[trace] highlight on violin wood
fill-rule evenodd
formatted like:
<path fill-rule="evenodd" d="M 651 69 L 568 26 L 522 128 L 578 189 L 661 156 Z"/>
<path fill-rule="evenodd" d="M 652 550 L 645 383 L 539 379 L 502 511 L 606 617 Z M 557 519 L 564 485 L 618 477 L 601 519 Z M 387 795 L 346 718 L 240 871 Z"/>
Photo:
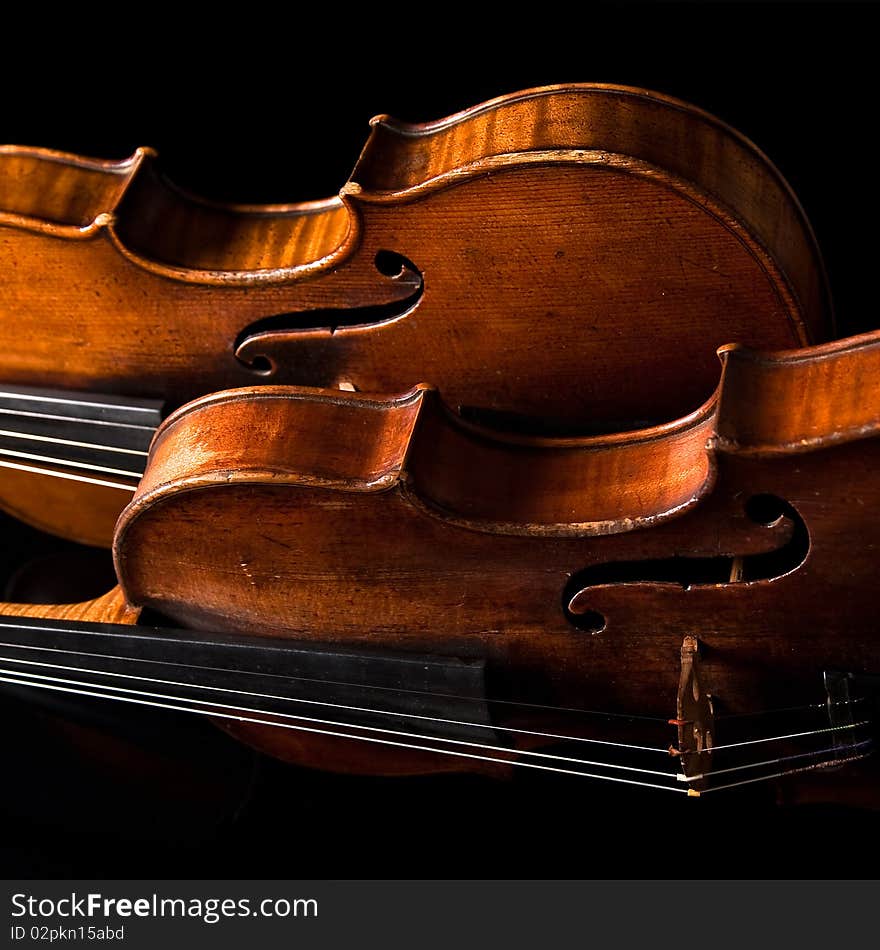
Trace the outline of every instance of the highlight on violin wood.
<path fill-rule="evenodd" d="M 840 666 L 863 678 L 878 662 L 863 601 L 874 570 L 870 526 L 835 488 L 845 472 L 854 497 L 872 498 L 877 438 L 867 438 L 880 417 L 876 378 L 869 371 L 880 343 L 880 334 L 798 354 L 763 354 L 722 348 L 724 372 L 718 393 L 695 417 L 664 429 L 582 440 L 515 437 L 482 432 L 449 413 L 423 388 L 397 398 L 267 388 L 215 394 L 171 415 L 156 438 L 144 481 L 117 534 L 117 561 L 127 600 L 146 604 L 217 638 L 263 636 L 364 648 L 481 658 L 491 685 L 491 721 L 511 742 L 478 741 L 406 722 L 356 696 L 369 720 L 355 722 L 338 695 L 279 696 L 246 676 L 233 690 L 202 675 L 186 684 L 129 667 L 107 674 L 64 658 L 25 661 L 8 641 L 4 681 L 213 715 L 232 734 L 284 759 L 343 770 L 403 774 L 425 771 L 439 752 L 446 768 L 503 770 L 513 764 L 695 793 L 863 758 L 870 749 L 870 714 L 860 698 L 820 697 L 821 671 Z M 717 480 L 690 511 L 638 528 L 621 520 L 612 536 L 587 530 L 551 538 L 527 523 L 465 525 L 435 504 L 416 503 L 408 467 L 436 447 L 439 472 L 461 465 L 460 489 L 492 467 L 513 512 L 533 511 L 530 487 L 509 473 L 528 470 L 549 492 L 544 503 L 557 512 L 574 482 L 559 477 L 561 460 L 582 474 L 584 512 L 592 494 L 598 503 L 608 459 L 635 446 L 671 458 L 683 452 L 716 456 Z M 756 446 L 736 430 L 737 399 L 768 385 L 800 407 L 813 362 L 843 430 L 828 426 L 824 439 L 792 447 L 787 416 L 773 405 Z M 89 605 L 5 607 L 3 612 L 57 625 L 68 618 L 135 624 L 139 613 L 117 592 Z M 484 457 L 444 453 L 443 424 L 488 450 Z M 663 503 L 663 479 L 654 474 L 635 493 L 648 506 Z M 626 722 L 635 711 L 654 720 L 650 740 Z M 172 650 L 181 635 L 156 629 L 150 636 Z M 706 449 L 721 418 L 732 437 Z M 544 751 L 553 737 L 576 745 L 563 753 Z M 670 752 L 660 737 L 663 723 L 678 730 Z M 853 594 L 841 604 L 827 594 L 843 583 Z M 107 643 L 118 653 L 130 639 L 116 632 Z M 840 383 L 848 378 L 866 381 L 855 395 Z M 430 489 L 431 468 L 421 468 L 419 489 Z M 62 628 L 48 625 L 40 636 L 68 637 Z M 793 616 L 810 617 L 810 624 L 792 631 Z M 368 556 L 352 560 L 352 537 Z"/>

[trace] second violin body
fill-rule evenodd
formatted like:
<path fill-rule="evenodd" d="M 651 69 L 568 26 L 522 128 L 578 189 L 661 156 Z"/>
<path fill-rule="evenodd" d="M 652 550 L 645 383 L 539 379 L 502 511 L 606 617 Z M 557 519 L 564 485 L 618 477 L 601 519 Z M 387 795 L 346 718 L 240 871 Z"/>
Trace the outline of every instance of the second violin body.
<path fill-rule="evenodd" d="M 821 342 L 833 335 L 833 320 L 820 256 L 804 212 L 778 172 L 748 140 L 695 107 L 646 91 L 604 85 L 569 85 L 516 93 L 437 122 L 412 127 L 384 117 L 375 120 L 364 152 L 338 199 L 292 206 L 218 206 L 178 191 L 158 174 L 148 149 L 123 162 L 105 162 L 14 146 L 0 149 L 0 379 L 10 385 L 68 392 L 71 414 L 92 425 L 92 404 L 121 398 L 173 410 L 191 398 L 232 387 L 280 383 L 368 392 L 399 393 L 428 380 L 454 412 L 494 429 L 581 434 L 634 428 L 679 417 L 702 404 L 715 384 L 715 348 L 726 341 L 773 350 Z M 89 438 L 53 430 L 49 442 L 6 435 L 0 448 L 0 504 L 45 529 L 91 543 L 109 543 L 109 529 L 141 473 L 144 455 L 84 460 L 69 452 L 71 442 L 97 442 L 104 429 L 94 425 Z M 0 392 L 0 411 L 12 413 L 15 403 Z M 98 512 L 95 524 L 76 512 Z"/>
<path fill-rule="evenodd" d="M 121 589 L 89 603 L 52 607 L 4 605 L 3 682 L 188 710 L 217 718 L 234 736 L 284 759 L 317 767 L 382 774 L 525 765 L 695 792 L 863 758 L 871 748 L 872 713 L 862 687 L 876 679 L 880 658 L 869 607 L 876 571 L 876 465 L 880 442 L 880 334 L 769 355 L 723 347 L 721 383 L 705 406 L 674 423 L 646 430 L 580 439 L 555 439 L 488 432 L 458 418 L 425 386 L 396 397 L 278 387 L 226 391 L 190 403 L 161 424 L 143 480 L 118 524 L 113 551 Z M 143 606 L 196 633 L 138 625 Z M 666 755 L 659 770 L 630 759 Z M 326 654 L 332 666 L 316 679 L 315 665 Z"/>
<path fill-rule="evenodd" d="M 740 713 L 795 701 L 830 668 L 864 674 L 877 670 L 880 654 L 866 600 L 873 588 L 875 532 L 865 513 L 874 505 L 880 412 L 880 338 L 876 334 L 822 347 L 763 356 L 734 347 L 723 350 L 724 373 L 715 395 L 698 411 L 670 426 L 614 436 L 561 440 L 501 436 L 470 427 L 445 410 L 435 394 L 423 388 L 396 399 L 282 388 L 232 391 L 194 402 L 167 420 L 154 443 L 146 476 L 116 529 L 115 552 L 118 575 L 129 600 L 194 628 L 479 657 L 494 671 L 504 693 L 538 701 L 663 715 L 679 685 L 682 637 L 693 634 L 703 646 L 703 679 L 729 711 Z"/>

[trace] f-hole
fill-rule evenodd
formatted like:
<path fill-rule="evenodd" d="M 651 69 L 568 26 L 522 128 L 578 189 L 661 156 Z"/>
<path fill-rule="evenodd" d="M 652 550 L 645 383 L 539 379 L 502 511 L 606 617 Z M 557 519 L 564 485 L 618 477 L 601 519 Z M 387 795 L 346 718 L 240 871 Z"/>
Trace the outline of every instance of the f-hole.
<path fill-rule="evenodd" d="M 592 634 L 599 633 L 605 628 L 607 619 L 591 605 L 591 595 L 595 588 L 608 585 L 649 583 L 677 585 L 686 590 L 700 586 L 728 585 L 775 580 L 798 569 L 806 559 L 809 549 L 809 533 L 801 516 L 791 504 L 773 494 L 757 494 L 748 499 L 744 506 L 746 516 L 755 523 L 771 530 L 789 526 L 784 543 L 772 550 L 756 554 L 738 555 L 734 552 L 722 556 L 704 557 L 676 557 L 614 562 L 593 565 L 571 576 L 563 591 L 562 606 L 567 619 L 576 628 Z"/>
<path fill-rule="evenodd" d="M 251 323 L 240 332 L 233 346 L 236 359 L 256 375 L 272 376 L 277 368 L 271 350 L 280 337 L 318 330 L 334 333 L 339 327 L 362 326 L 377 326 L 397 319 L 412 310 L 421 299 L 424 289 L 423 275 L 417 266 L 402 254 L 385 249 L 377 251 L 373 263 L 375 269 L 396 290 L 395 297 L 387 303 L 347 308 L 324 308 L 270 315 Z M 410 288 L 410 292 L 400 299 L 397 284 Z"/>

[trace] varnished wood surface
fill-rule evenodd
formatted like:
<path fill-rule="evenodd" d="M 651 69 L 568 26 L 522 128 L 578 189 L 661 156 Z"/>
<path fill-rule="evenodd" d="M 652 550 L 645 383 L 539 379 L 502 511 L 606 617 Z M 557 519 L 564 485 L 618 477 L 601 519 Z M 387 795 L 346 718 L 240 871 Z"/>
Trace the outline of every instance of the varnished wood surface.
<path fill-rule="evenodd" d="M 719 408 L 718 435 L 722 444 L 742 451 L 769 452 L 801 451 L 835 441 L 843 441 L 876 433 L 878 428 L 877 407 L 880 403 L 880 333 L 871 332 L 809 348 L 777 353 L 758 353 L 735 347 L 725 347 L 719 352 L 725 367 Z"/>
<path fill-rule="evenodd" d="M 120 162 L 94 160 L 50 150 L 0 145 L 0 219 L 5 225 L 43 232 L 49 235 L 74 239 L 89 236 L 97 229 L 108 224 L 125 191 L 145 160 L 154 155 L 149 149 L 140 149 L 128 159 Z"/>
<path fill-rule="evenodd" d="M 667 426 L 614 436 L 571 439 L 509 437 L 468 425 L 446 410 L 436 392 L 421 388 L 397 397 L 364 397 L 359 394 L 287 387 L 266 387 L 222 392 L 184 406 L 164 423 L 154 440 L 147 469 L 123 521 L 162 495 L 232 480 L 333 488 L 346 492 L 370 492 L 395 487 L 439 517 L 497 533 L 595 534 L 619 532 L 673 515 L 694 504 L 710 488 L 714 471 L 707 445 L 714 428 L 714 398 L 698 412 Z"/>
<path fill-rule="evenodd" d="M 133 488 L 121 483 L 119 488 L 109 488 L 80 481 L 70 481 L 53 474 L 46 474 L 0 467 L 0 508 L 24 522 L 49 533 L 84 544 L 106 547 L 111 538 L 118 516 L 132 498 Z"/>
<path fill-rule="evenodd" d="M 381 120 L 343 197 L 309 206 L 259 209 L 212 206 L 167 187 L 142 152 L 123 167 L 106 168 L 53 155 L 50 175 L 39 161 L 10 152 L 14 173 L 41 186 L 41 198 L 7 204 L 9 281 L 0 302 L 40 333 L 24 333 L 28 346 L 7 348 L 10 380 L 159 396 L 174 404 L 219 387 L 280 381 L 398 393 L 425 381 L 439 386 L 446 408 L 423 388 L 397 401 L 395 413 L 323 395 L 322 412 L 291 420 L 235 397 L 243 414 L 212 429 L 207 414 L 180 414 L 165 433 L 201 419 L 186 441 L 186 452 L 156 451 L 148 481 L 118 536 L 117 560 L 130 599 L 207 629 L 233 629 L 487 656 L 509 690 L 523 684 L 532 696 L 598 707 L 667 714 L 679 672 L 682 629 L 699 627 L 712 686 L 736 710 L 782 701 L 812 684 L 825 663 L 869 670 L 877 659 L 863 620 L 853 615 L 872 570 L 862 552 L 845 562 L 840 549 L 849 539 L 874 544 L 832 477 L 846 471 L 860 505 L 873 495 L 875 444 L 855 408 L 836 429 L 828 411 L 779 414 L 794 423 L 784 433 L 772 424 L 772 410 L 754 431 L 717 399 L 705 402 L 718 375 L 713 352 L 719 344 L 796 347 L 827 336 L 832 323 L 822 269 L 808 225 L 782 179 L 749 144 L 697 110 L 634 90 L 588 87 L 523 94 L 426 127 L 399 129 Z M 577 577 L 589 568 L 611 563 L 770 553 L 791 541 L 792 521 L 760 527 L 743 514 L 752 495 L 778 494 L 809 524 L 808 560 L 791 573 L 756 581 L 683 586 L 650 579 L 577 587 Z M 575 433 L 694 414 L 687 420 L 604 441 L 571 439 L 555 444 L 486 432 L 485 418 L 538 419 Z M 396 302 L 409 310 L 372 326 L 342 326 L 353 308 Z M 134 618 L 118 601 L 56 608 L 60 617 Z M 795 609 L 819 618 L 827 640 L 809 631 L 792 642 L 777 636 Z M 759 391 L 805 399 L 803 382 L 743 382 L 738 406 Z M 257 321 L 277 313 L 298 313 L 300 327 L 256 332 Z M 603 628 L 592 635 L 564 607 L 602 615 Z M 381 251 L 412 261 L 395 277 L 378 265 Z M 833 614 L 828 585 L 852 593 L 846 608 Z M 245 440 L 229 433 L 261 434 L 260 449 L 243 459 Z M 483 425 L 462 424 L 450 411 L 477 408 Z M 210 447 L 214 435 L 228 439 L 223 459 Z M 721 435 L 721 455 L 705 448 L 710 436 Z M 72 312 L 80 320 L 75 341 L 68 326 Z"/>
<path fill-rule="evenodd" d="M 524 149 L 597 149 L 615 155 L 628 155 L 696 183 L 746 222 L 766 246 L 774 249 L 783 269 L 791 275 L 798 295 L 808 312 L 807 322 L 813 337 L 828 334 L 827 303 L 822 265 L 804 212 L 786 181 L 752 142 L 718 119 L 694 106 L 657 93 L 606 84 L 551 86 L 502 97 L 438 121 L 419 124 L 402 123 L 386 115 L 373 119 L 372 133 L 351 178 L 366 192 L 401 192 Z M 814 251 L 802 254 L 812 242 Z"/>
<path fill-rule="evenodd" d="M 135 624 L 141 611 L 128 605 L 120 589 L 116 587 L 106 594 L 94 599 L 78 603 L 53 605 L 47 604 L 28 604 L 0 602 L 0 616 L 15 617 L 28 617 L 57 620 L 68 620 L 98 623 Z"/>
<path fill-rule="evenodd" d="M 338 391 L 303 390 L 271 386 L 218 392 L 191 402 L 167 418 L 162 426 L 163 439 L 154 441 L 151 451 L 157 462 L 145 476 L 149 485 L 182 479 L 196 479 L 206 470 L 237 476 L 275 479 L 367 491 L 388 487 L 399 478 L 422 405 L 423 388 L 397 397 L 372 396 Z M 287 446 L 286 461 L 279 468 L 279 446 Z M 242 437 L 250 441 L 246 459 L 242 455 Z"/>
<path fill-rule="evenodd" d="M 337 196 L 321 201 L 276 206 L 224 205 L 209 202 L 180 190 L 161 177 L 153 164 L 148 164 L 133 178 L 113 229 L 120 251 L 143 265 L 161 271 L 167 268 L 175 276 L 217 281 L 225 274 L 232 280 L 234 274 L 247 275 L 252 283 L 268 276 L 277 279 L 296 269 L 314 265 L 338 251 L 345 244 L 352 226 L 351 212 Z"/>
<path fill-rule="evenodd" d="M 147 605 L 192 628 L 485 658 L 499 695 L 639 715 L 669 716 L 679 689 L 681 644 L 685 633 L 701 642 L 701 681 L 725 711 L 744 713 L 820 699 L 824 669 L 877 672 L 880 656 L 869 602 L 875 587 L 877 528 L 868 514 L 878 502 L 879 439 L 871 436 L 880 420 L 880 386 L 870 372 L 880 341 L 879 334 L 834 345 L 759 357 L 741 349 L 723 349 L 724 377 L 699 424 L 579 440 L 493 436 L 459 421 L 422 389 L 395 399 L 274 387 L 214 394 L 176 412 L 159 431 L 139 493 L 119 523 L 114 554 L 128 609 L 117 591 L 91 604 L 0 609 L 9 614 L 134 622 L 139 608 Z M 675 456 L 698 450 L 714 476 L 692 509 L 641 528 L 621 520 L 610 537 L 582 527 L 554 538 L 529 521 L 537 496 L 558 507 L 576 481 L 559 479 L 559 458 L 582 476 L 581 512 L 603 499 L 605 462 L 635 446 L 644 450 L 640 487 L 631 496 L 656 507 L 676 482 Z M 425 770 L 424 757 L 368 752 L 285 733 L 233 726 L 232 733 L 280 757 L 330 768 L 404 775 Z M 516 533 L 468 521 L 414 494 L 458 464 L 458 486 L 481 485 L 493 470 L 506 525 L 522 519 Z M 793 446 L 784 405 L 736 405 L 769 374 L 776 392 L 802 407 L 809 383 L 822 403 L 812 417 L 813 441 Z M 480 457 L 445 453 L 438 423 L 489 449 Z M 757 443 L 732 423 L 749 410 L 764 417 Z M 770 497 L 782 503 L 763 518 L 752 509 L 753 500 Z M 540 491 L 510 477 L 509 471 L 531 471 Z M 730 439 L 715 439 L 721 418 L 728 420 Z M 743 574 L 741 561 L 760 563 L 759 573 Z M 850 378 L 868 381 L 856 390 L 846 387 Z M 419 484 L 410 470 L 417 460 L 422 467 Z M 435 472 L 424 466 L 436 449 Z"/>

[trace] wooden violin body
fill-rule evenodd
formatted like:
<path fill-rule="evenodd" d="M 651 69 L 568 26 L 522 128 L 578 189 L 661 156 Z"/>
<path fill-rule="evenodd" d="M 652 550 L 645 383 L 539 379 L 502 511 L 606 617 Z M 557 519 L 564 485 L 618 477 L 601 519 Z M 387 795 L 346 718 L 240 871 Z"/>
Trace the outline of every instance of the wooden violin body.
<path fill-rule="evenodd" d="M 736 348 L 721 351 L 726 370 L 716 393 L 703 408 L 675 424 L 625 435 L 559 440 L 504 436 L 474 429 L 444 409 L 434 393 L 420 389 L 397 399 L 371 399 L 350 394 L 278 389 L 232 391 L 194 402 L 163 423 L 137 496 L 120 518 L 115 541 L 117 574 L 130 602 L 156 608 L 185 626 L 488 657 L 507 676 L 529 680 L 541 699 L 619 711 L 636 709 L 661 714 L 675 695 L 682 636 L 693 633 L 704 646 L 703 668 L 716 694 L 738 713 L 761 706 L 762 697 L 787 701 L 823 669 L 876 672 L 880 651 L 867 602 L 875 585 L 879 523 L 870 515 L 876 505 L 880 418 L 880 335 L 764 357 Z"/>
<path fill-rule="evenodd" d="M 565 710 L 593 710 L 678 724 L 680 756 L 694 756 L 706 770 L 704 740 L 717 713 L 744 718 L 778 708 L 822 707 L 822 674 L 876 677 L 880 653 L 868 604 L 875 585 L 880 523 L 870 515 L 876 505 L 880 420 L 880 333 L 836 343 L 763 355 L 737 347 L 722 348 L 722 380 L 705 406 L 676 422 L 642 431 L 577 439 L 519 436 L 482 430 L 456 416 L 425 386 L 397 398 L 276 386 L 233 390 L 196 400 L 164 421 L 152 446 L 146 474 L 117 527 L 113 551 L 122 592 L 69 608 L 5 607 L 5 613 L 129 624 L 148 606 L 189 629 L 346 649 L 379 648 L 407 656 L 437 655 L 484 663 L 494 702 L 513 704 L 503 727 L 531 738 L 489 761 L 503 764 L 534 752 L 536 737 L 569 736 Z M 273 754 L 305 764 L 382 773 L 433 770 L 422 746 L 399 748 L 399 729 L 382 730 L 390 751 L 351 753 L 349 732 L 325 713 L 280 730 L 273 719 L 247 717 L 226 690 L 208 711 L 226 717 L 228 731 Z M 608 743 L 622 727 L 604 722 L 579 725 L 581 739 Z M 815 736 L 869 725 L 864 717 L 802 733 Z M 685 728 L 699 720 L 699 747 L 686 748 Z M 860 758 L 871 741 L 861 736 L 842 759 Z M 715 705 L 695 714 L 690 708 L 710 692 Z M 810 752 L 796 751 L 779 760 L 799 762 Z M 541 729 L 535 732 L 532 709 L 541 709 Z"/>
<path fill-rule="evenodd" d="M 494 428 L 582 433 L 620 430 L 676 418 L 701 406 L 715 384 L 715 347 L 725 341 L 774 350 L 821 342 L 832 334 L 832 316 L 821 261 L 808 222 L 786 183 L 751 143 L 702 111 L 662 96 L 614 86 L 576 85 L 533 90 L 499 99 L 438 122 L 408 127 L 385 117 L 375 120 L 366 148 L 338 199 L 285 207 L 216 206 L 179 192 L 158 176 L 147 149 L 122 162 L 98 162 L 41 150 L 10 147 L 0 151 L 0 376 L 5 383 L 160 400 L 168 411 L 193 398 L 226 388 L 272 383 L 392 394 L 429 380 L 452 410 Z M 29 448 L 27 457 L 0 455 L 0 504 L 46 529 L 92 543 L 109 543 L 109 529 L 137 479 L 118 474 L 119 466 L 83 482 L 81 468 L 65 468 L 63 453 Z M 67 472 L 51 484 L 45 468 Z"/>

